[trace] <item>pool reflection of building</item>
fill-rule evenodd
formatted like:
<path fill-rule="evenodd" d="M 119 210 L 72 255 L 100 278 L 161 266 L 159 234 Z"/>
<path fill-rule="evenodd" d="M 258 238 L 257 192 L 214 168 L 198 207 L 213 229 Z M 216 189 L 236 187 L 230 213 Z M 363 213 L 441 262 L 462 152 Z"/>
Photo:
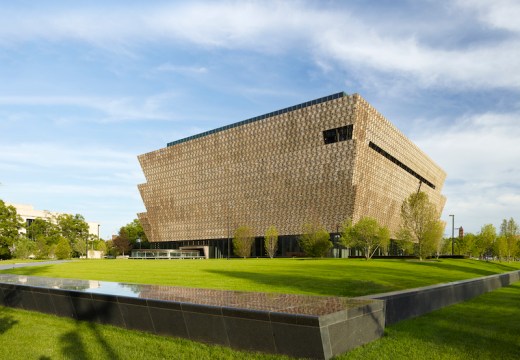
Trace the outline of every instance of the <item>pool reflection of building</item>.
<path fill-rule="evenodd" d="M 294 314 L 316 315 L 316 316 L 328 314 L 368 304 L 366 301 L 360 300 L 328 296 L 309 296 L 298 294 L 287 294 L 231 291 L 208 289 L 177 287 L 153 285 L 144 285 L 139 287 L 139 298 L 163 300 L 167 301 L 224 307 L 231 307 L 262 311 L 279 312 Z"/>
<path fill-rule="evenodd" d="M 227 256 L 230 237 L 238 226 L 250 226 L 257 237 L 252 256 L 264 256 L 262 237 L 268 227 L 274 225 L 280 232 L 278 256 L 291 256 L 300 252 L 297 240 L 302 231 L 302 225 L 311 221 L 321 223 L 334 238 L 342 222 L 348 218 L 356 221 L 365 216 L 374 217 L 394 233 L 398 230 L 400 222 L 400 207 L 405 198 L 419 190 L 426 192 L 438 209 L 442 210 L 446 199 L 441 192 L 446 175 L 444 171 L 360 96 L 339 93 L 169 143 L 166 147 L 138 157 L 147 182 L 138 186 L 147 211 L 138 216 L 154 249 L 199 249 L 211 257 Z M 337 248 L 333 255 L 343 257 L 347 255 L 346 249 Z"/>

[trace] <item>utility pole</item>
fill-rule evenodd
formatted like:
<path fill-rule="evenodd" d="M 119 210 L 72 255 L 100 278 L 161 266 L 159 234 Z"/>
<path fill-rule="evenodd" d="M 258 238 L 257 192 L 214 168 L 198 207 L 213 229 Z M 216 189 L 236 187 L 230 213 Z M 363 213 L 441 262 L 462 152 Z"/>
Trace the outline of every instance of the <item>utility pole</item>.
<path fill-rule="evenodd" d="M 452 238 L 451 236 L 452 240 L 452 257 L 454 254 L 454 215 L 451 214 L 448 216 L 452 217 Z"/>

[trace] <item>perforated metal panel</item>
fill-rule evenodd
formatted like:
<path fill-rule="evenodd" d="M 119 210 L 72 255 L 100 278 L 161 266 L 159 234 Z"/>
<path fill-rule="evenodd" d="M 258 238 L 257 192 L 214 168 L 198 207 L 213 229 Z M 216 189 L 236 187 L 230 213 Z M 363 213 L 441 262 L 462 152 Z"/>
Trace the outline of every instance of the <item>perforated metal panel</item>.
<path fill-rule="evenodd" d="M 242 225 L 252 226 L 256 236 L 262 236 L 269 225 L 275 225 L 281 235 L 300 234 L 303 223 L 317 220 L 331 232 L 336 232 L 339 224 L 347 218 L 358 219 L 363 216 L 373 216 L 394 231 L 398 229 L 400 205 L 406 197 L 420 188 L 428 194 L 441 211 L 446 199 L 440 194 L 446 175 L 440 168 L 360 96 L 339 93 L 333 95 L 272 113 L 171 143 L 165 148 L 139 156 L 147 182 L 138 186 L 147 211 L 138 215 L 151 242 L 227 238 L 229 230 Z M 353 124 L 352 139 L 325 144 L 324 130 L 341 128 Z M 401 163 L 394 162 L 368 146 L 371 141 Z M 434 188 L 420 182 L 420 178 L 426 179 Z"/>

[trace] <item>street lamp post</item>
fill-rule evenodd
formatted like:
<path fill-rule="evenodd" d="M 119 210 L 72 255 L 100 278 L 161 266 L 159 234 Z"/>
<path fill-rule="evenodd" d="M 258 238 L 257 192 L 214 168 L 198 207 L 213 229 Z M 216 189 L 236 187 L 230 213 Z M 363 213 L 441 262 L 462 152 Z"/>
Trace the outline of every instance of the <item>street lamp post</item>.
<path fill-rule="evenodd" d="M 227 258 L 229 261 L 230 257 L 230 231 L 229 208 L 229 204 L 228 206 L 227 223 Z"/>
<path fill-rule="evenodd" d="M 141 238 L 137 238 L 136 241 L 138 244 L 139 242 L 139 248 L 141 251 Z"/>
<path fill-rule="evenodd" d="M 452 238 L 451 236 L 452 240 L 452 257 L 454 254 L 454 215 L 451 214 L 448 216 L 452 217 Z"/>

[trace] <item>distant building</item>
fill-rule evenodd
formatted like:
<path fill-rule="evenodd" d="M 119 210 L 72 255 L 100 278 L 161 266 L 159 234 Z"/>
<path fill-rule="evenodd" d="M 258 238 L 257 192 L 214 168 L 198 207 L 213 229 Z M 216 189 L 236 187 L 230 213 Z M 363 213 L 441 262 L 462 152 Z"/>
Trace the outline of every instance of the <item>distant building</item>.
<path fill-rule="evenodd" d="M 64 213 L 52 212 L 45 210 L 36 210 L 32 205 L 24 204 L 15 204 L 7 203 L 7 205 L 10 205 L 16 208 L 17 213 L 22 219 L 25 223 L 26 227 L 30 226 L 33 221 L 37 218 L 40 218 L 49 221 L 58 216 Z M 100 224 L 95 222 L 87 222 L 89 229 L 89 234 L 99 236 L 99 232 Z M 20 230 L 25 234 L 26 229 Z"/>
<path fill-rule="evenodd" d="M 269 226 L 274 225 L 280 233 L 279 255 L 290 256 L 300 251 L 297 240 L 305 223 L 318 222 L 334 235 L 338 233 L 340 224 L 347 218 L 356 221 L 365 216 L 374 217 L 394 234 L 399 228 L 401 203 L 413 192 L 424 191 L 441 212 L 446 200 L 441 191 L 447 174 L 394 126 L 358 94 L 348 95 L 342 92 L 168 143 L 166 147 L 138 157 L 147 182 L 138 186 L 147 212 L 138 215 L 152 248 L 193 250 L 209 248 L 210 257 L 228 256 L 229 239 L 237 227 L 244 225 L 252 227 L 257 238 L 252 256 L 263 256 L 262 236 Z M 338 248 L 334 256 L 345 256 L 345 249 Z"/>

